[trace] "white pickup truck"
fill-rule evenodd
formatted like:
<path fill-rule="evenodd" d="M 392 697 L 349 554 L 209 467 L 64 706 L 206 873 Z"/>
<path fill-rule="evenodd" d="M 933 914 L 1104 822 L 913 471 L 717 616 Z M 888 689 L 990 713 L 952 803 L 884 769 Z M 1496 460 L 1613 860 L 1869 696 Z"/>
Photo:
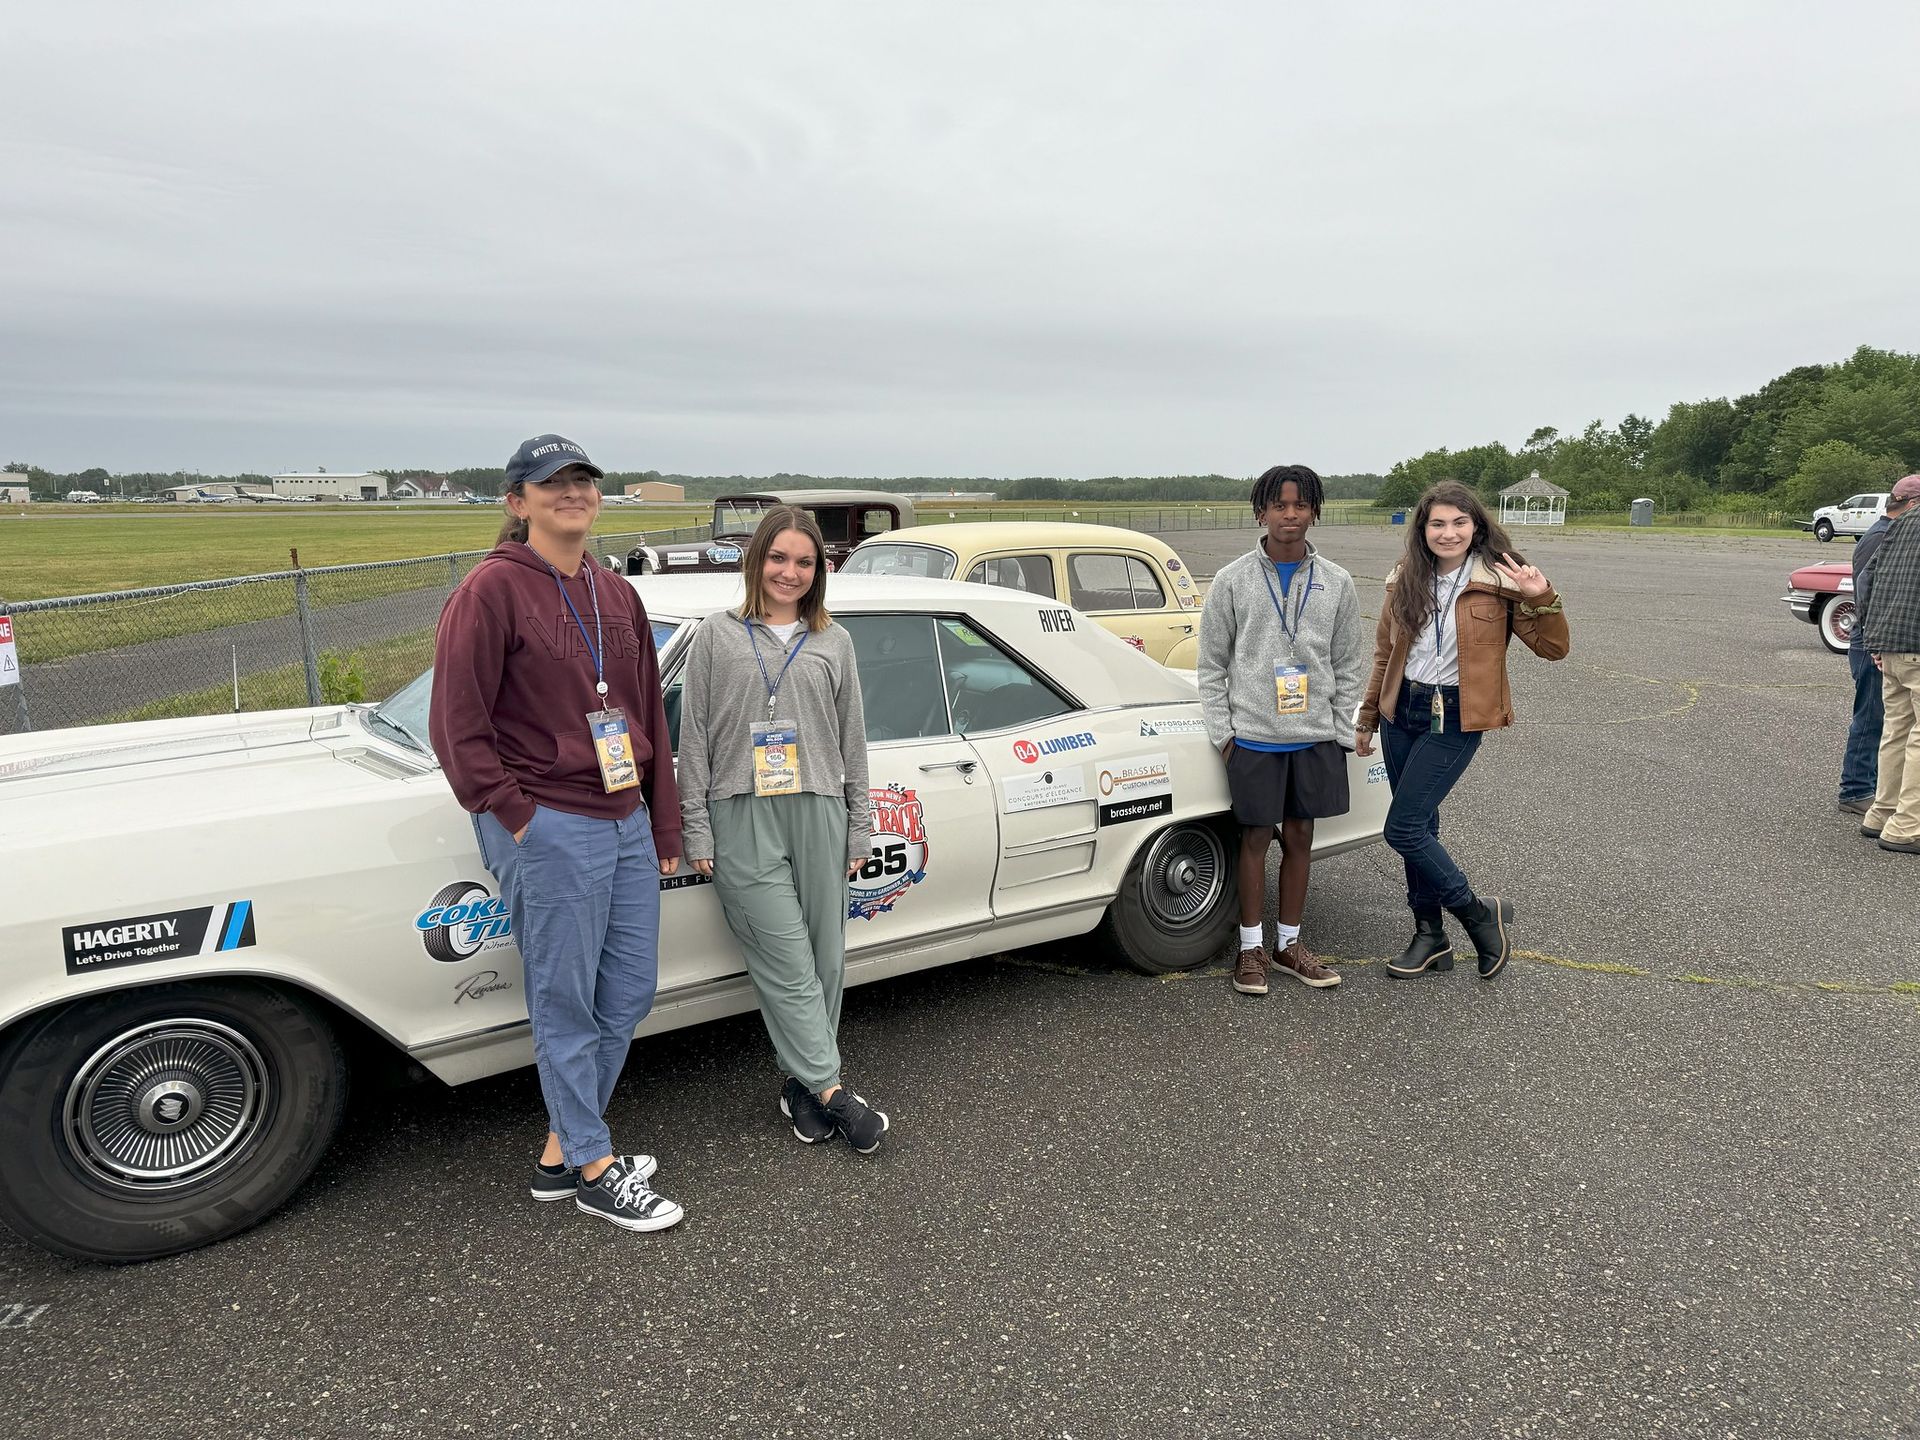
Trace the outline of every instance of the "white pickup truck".
<path fill-rule="evenodd" d="M 1838 504 L 1819 508 L 1814 513 L 1810 527 L 1818 540 L 1825 542 L 1832 540 L 1836 534 L 1860 538 L 1885 512 L 1889 493 L 1866 493 L 1852 496 Z"/>

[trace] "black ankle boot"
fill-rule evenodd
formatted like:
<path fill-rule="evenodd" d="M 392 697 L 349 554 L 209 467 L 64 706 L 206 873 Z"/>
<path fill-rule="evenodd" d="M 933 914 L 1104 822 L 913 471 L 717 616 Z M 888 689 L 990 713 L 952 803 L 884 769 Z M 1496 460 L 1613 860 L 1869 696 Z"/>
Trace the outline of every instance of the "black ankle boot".
<path fill-rule="evenodd" d="M 1446 937 L 1442 912 L 1436 909 L 1431 911 L 1415 911 L 1415 936 L 1401 955 L 1387 964 L 1388 975 L 1399 979 L 1416 976 L 1430 969 L 1448 973 L 1454 966 L 1454 952 Z"/>
<path fill-rule="evenodd" d="M 1511 944 L 1508 930 L 1515 914 L 1512 902 L 1496 897 L 1485 899 L 1477 899 L 1464 906 L 1448 908 L 1466 930 L 1478 953 L 1478 969 L 1481 979 L 1492 979 L 1504 967 L 1511 953 Z"/>

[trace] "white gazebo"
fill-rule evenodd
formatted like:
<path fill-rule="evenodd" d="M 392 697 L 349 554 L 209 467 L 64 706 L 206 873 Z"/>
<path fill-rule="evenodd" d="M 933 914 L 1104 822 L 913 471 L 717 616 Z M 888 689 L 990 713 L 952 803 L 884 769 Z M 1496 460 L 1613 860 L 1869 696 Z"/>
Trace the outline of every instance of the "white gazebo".
<path fill-rule="evenodd" d="M 1524 480 L 1502 490 L 1499 494 L 1501 504 L 1500 517 L 1503 526 L 1524 525 L 1564 525 L 1566 520 L 1566 505 L 1570 492 L 1542 479 L 1536 469 Z"/>

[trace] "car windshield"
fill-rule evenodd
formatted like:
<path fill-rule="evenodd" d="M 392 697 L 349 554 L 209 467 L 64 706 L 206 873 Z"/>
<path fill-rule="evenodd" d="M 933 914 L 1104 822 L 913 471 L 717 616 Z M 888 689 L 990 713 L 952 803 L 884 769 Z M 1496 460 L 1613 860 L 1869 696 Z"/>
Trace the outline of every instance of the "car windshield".
<path fill-rule="evenodd" d="M 712 536 L 741 535 L 751 534 L 757 526 L 761 515 L 772 506 L 770 501 L 756 499 L 731 499 L 716 502 L 713 517 Z"/>
<path fill-rule="evenodd" d="M 362 712 L 369 727 L 386 738 L 427 755 L 432 753 L 428 736 L 433 670 L 429 668 L 393 695 Z M 656 650 L 663 653 L 684 622 L 677 618 L 651 618 L 650 626 Z"/>
<path fill-rule="evenodd" d="M 861 544 L 841 566 L 842 573 L 946 579 L 953 575 L 958 559 L 952 552 L 932 546 L 907 543 Z"/>

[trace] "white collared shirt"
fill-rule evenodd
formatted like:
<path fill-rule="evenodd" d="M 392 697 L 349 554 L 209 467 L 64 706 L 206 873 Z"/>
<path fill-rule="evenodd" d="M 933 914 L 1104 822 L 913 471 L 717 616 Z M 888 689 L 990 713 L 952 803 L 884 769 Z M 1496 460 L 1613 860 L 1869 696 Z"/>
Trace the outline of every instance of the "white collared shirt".
<path fill-rule="evenodd" d="M 1425 685 L 1458 685 L 1457 600 L 1470 572 L 1472 561 L 1470 557 L 1451 574 L 1434 576 L 1436 608 L 1414 640 L 1408 654 L 1405 675 L 1408 680 Z M 1444 613 L 1446 623 L 1442 634 L 1438 622 Z"/>

